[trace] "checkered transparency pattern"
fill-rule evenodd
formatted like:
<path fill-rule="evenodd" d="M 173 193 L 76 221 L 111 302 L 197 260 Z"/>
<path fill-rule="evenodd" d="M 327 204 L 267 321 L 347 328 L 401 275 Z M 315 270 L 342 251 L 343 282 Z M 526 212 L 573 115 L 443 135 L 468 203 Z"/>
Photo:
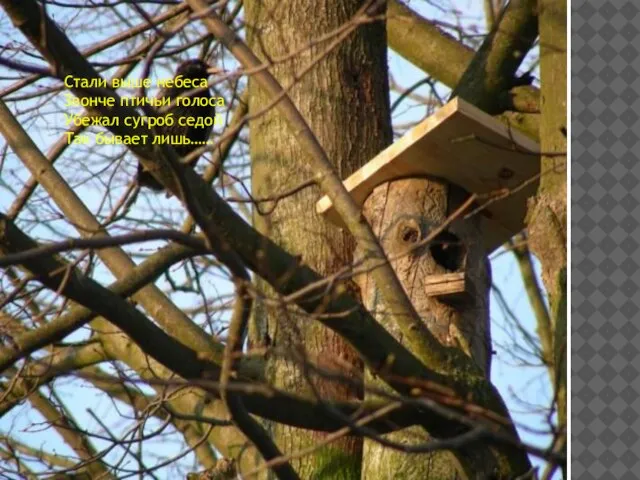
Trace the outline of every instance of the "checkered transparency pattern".
<path fill-rule="evenodd" d="M 584 480 L 597 479 L 640 479 L 640 227 L 640 1 L 572 1 L 572 201 L 572 369 L 572 478 Z"/>

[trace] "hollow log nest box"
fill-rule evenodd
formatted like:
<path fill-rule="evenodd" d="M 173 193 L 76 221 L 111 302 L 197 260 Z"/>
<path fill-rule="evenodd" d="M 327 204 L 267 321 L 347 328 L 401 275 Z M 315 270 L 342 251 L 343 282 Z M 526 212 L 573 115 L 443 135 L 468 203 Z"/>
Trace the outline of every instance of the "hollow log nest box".
<path fill-rule="evenodd" d="M 383 183 L 403 178 L 431 176 L 441 178 L 479 196 L 477 204 L 480 208 L 482 242 L 486 252 L 490 253 L 523 229 L 528 198 L 536 194 L 540 169 L 539 144 L 460 98 L 456 97 L 409 131 L 404 136 L 384 150 L 344 181 L 344 186 L 361 207 L 375 187 Z M 434 287 L 433 295 L 443 298 L 463 288 L 468 283 L 461 278 L 461 271 L 453 274 L 440 275 L 430 280 Z M 317 201 L 316 210 L 338 226 L 343 224 L 327 195 Z"/>

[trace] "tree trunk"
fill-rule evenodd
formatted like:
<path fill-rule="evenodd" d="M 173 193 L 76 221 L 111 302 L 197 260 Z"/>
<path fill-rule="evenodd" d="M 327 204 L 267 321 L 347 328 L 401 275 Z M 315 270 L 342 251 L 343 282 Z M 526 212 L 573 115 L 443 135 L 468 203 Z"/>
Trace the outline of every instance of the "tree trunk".
<path fill-rule="evenodd" d="M 542 113 L 540 125 L 540 148 L 544 154 L 541 161 L 542 176 L 537 196 L 530 204 L 528 215 L 528 226 L 530 249 L 541 262 L 542 270 L 542 279 L 549 297 L 551 322 L 550 329 L 553 334 L 553 352 L 544 352 L 544 357 L 552 360 L 550 368 L 558 415 L 558 436 L 554 450 L 566 454 L 567 398 L 566 369 L 567 292 L 566 277 L 567 268 L 566 237 L 567 207 L 566 170 L 567 133 L 566 62 L 567 49 L 566 30 L 567 3 L 562 0 L 540 0 L 539 5 L 541 58 L 540 63 L 542 92 L 541 103 Z"/>
<path fill-rule="evenodd" d="M 484 249 L 480 240 L 480 216 L 454 221 L 446 231 L 437 235 L 432 242 L 419 244 L 464 201 L 467 194 L 460 189 L 437 179 L 414 178 L 398 180 L 378 186 L 365 202 L 363 212 L 372 225 L 409 297 L 426 325 L 442 344 L 460 349 L 473 359 L 488 377 L 490 366 L 490 347 L 488 301 L 490 282 Z M 371 440 L 365 440 L 362 479 L 435 479 L 488 478 L 495 467 L 490 454 L 467 449 L 455 455 L 445 450 L 422 454 L 413 454 L 391 449 Z M 430 276 L 465 271 L 470 281 L 469 298 L 449 305 L 425 293 L 425 282 Z M 393 318 L 385 312 L 374 283 L 366 273 L 358 278 L 365 306 L 387 330 L 402 342 L 402 335 Z M 427 442 L 429 438 L 421 427 L 412 427 L 383 436 L 388 440 L 408 446 Z M 383 383 L 367 374 L 367 386 L 387 390 Z"/>
<path fill-rule="evenodd" d="M 343 178 L 361 166 L 389 144 L 392 138 L 389 108 L 385 26 L 381 21 L 358 28 L 297 81 L 288 93 L 333 161 L 335 168 Z M 346 399 L 361 396 L 361 363 L 348 344 L 335 334 L 293 309 L 274 307 L 274 302 L 257 302 L 250 330 L 251 346 L 269 345 L 275 354 L 269 356 L 267 377 L 277 387 L 300 394 L 319 395 L 325 399 Z M 330 40 L 280 62 L 276 61 L 322 35 L 344 25 L 363 3 L 359 0 L 336 2 L 266 0 L 245 2 L 248 43 L 257 55 L 274 61 L 272 72 L 285 88 L 293 82 L 296 75 L 311 63 L 316 55 L 326 50 Z M 254 225 L 287 250 L 299 254 L 302 261 L 325 276 L 353 262 L 354 241 L 349 235 L 316 215 L 315 205 L 320 193 L 316 187 L 305 189 L 281 201 L 270 215 L 254 214 Z M 252 162 L 252 191 L 256 198 L 287 191 L 314 176 L 309 167 L 308 154 L 299 145 L 281 115 L 272 109 L 250 122 L 250 150 Z M 291 461 L 301 478 L 360 478 L 362 441 L 358 437 L 345 437 L 309 455 Z M 291 453 L 318 443 L 326 434 L 306 431 L 279 424 L 271 424 L 268 428 L 283 451 Z M 323 368 L 346 372 L 356 383 L 351 385 L 319 378 L 301 368 L 299 360 L 304 356 Z M 250 113 L 260 112 L 270 104 L 256 84 L 250 81 Z M 258 287 L 272 298 L 274 293 L 261 281 Z"/>

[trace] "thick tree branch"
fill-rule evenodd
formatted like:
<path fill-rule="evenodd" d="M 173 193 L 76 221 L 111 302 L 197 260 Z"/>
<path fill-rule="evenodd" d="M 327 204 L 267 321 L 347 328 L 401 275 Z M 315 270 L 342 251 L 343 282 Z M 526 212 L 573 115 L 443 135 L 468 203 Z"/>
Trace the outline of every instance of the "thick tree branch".
<path fill-rule="evenodd" d="M 522 0 L 508 3 L 492 32 L 488 35 L 468 66 L 453 92 L 451 97 L 458 96 L 466 100 L 490 114 L 497 114 L 503 112 L 507 106 L 499 103 L 505 93 L 515 86 L 515 74 L 526 55 L 533 45 L 538 35 L 538 19 L 537 0 Z"/>
<path fill-rule="evenodd" d="M 425 18 L 415 12 L 398 0 L 391 0 L 388 4 L 387 30 L 390 47 L 399 54 L 435 79 L 452 88 L 457 86 L 476 55 L 474 51 L 442 31 Z M 533 138 L 538 138 L 538 120 L 540 93 L 537 88 L 529 86 L 512 87 L 505 84 L 505 89 L 496 93 L 493 101 L 497 102 L 499 112 L 506 110 L 515 110 L 501 115 L 503 120 Z"/>
<path fill-rule="evenodd" d="M 457 84 L 475 55 L 473 49 L 461 43 L 434 25 L 430 21 L 418 14 L 398 0 L 390 0 L 387 6 L 387 28 L 389 47 L 413 64 L 437 80 L 452 88 Z"/>
<path fill-rule="evenodd" d="M 527 236 L 523 233 L 521 233 L 508 243 L 513 253 L 518 264 L 527 295 L 536 319 L 538 337 L 539 337 L 542 350 L 542 360 L 549 370 L 553 380 L 555 378 L 554 367 L 553 337 L 552 326 L 548 310 L 544 300 L 543 293 L 541 286 L 538 282 L 534 268 L 533 259 L 529 249 Z"/>
<path fill-rule="evenodd" d="M 94 319 L 97 315 L 94 311 L 82 306 L 77 306 L 72 308 L 63 315 L 35 330 L 25 332 L 13 338 L 15 349 L 5 349 L 0 352 L 0 372 L 22 358 L 45 346 L 60 340 L 70 333 L 76 330 Z M 183 246 L 174 244 L 164 248 L 151 256 L 142 264 L 138 266 L 128 275 L 121 280 L 115 282 L 108 287 L 113 293 L 126 298 L 153 281 L 164 271 L 172 265 L 184 259 L 205 252 L 203 247 L 199 252 Z M 221 347 L 217 355 L 213 354 L 213 359 L 217 359 L 221 364 L 222 354 Z"/>

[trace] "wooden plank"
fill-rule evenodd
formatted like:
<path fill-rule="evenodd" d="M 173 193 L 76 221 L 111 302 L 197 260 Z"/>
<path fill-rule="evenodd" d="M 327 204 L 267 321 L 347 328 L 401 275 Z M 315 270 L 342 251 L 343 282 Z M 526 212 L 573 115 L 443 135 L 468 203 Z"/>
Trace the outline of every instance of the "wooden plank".
<path fill-rule="evenodd" d="M 538 187 L 537 177 L 540 165 L 538 144 L 522 134 L 509 128 L 489 115 L 459 98 L 455 98 L 412 129 L 348 178 L 343 184 L 360 206 L 376 186 L 394 179 L 429 175 L 442 178 L 473 193 L 484 194 L 517 187 L 529 180 L 529 184 L 504 199 L 492 202 L 483 213 L 483 243 L 489 253 L 524 228 L 527 198 L 535 194 Z M 329 198 L 325 196 L 319 200 L 316 207 L 319 214 L 324 214 L 331 221 L 340 225 L 340 220 Z"/>
<path fill-rule="evenodd" d="M 472 296 L 470 292 L 471 285 L 465 272 L 456 272 L 447 274 L 431 275 L 423 279 L 426 296 L 435 297 L 441 302 L 454 305 L 459 305 L 465 302 L 472 300 Z"/>

